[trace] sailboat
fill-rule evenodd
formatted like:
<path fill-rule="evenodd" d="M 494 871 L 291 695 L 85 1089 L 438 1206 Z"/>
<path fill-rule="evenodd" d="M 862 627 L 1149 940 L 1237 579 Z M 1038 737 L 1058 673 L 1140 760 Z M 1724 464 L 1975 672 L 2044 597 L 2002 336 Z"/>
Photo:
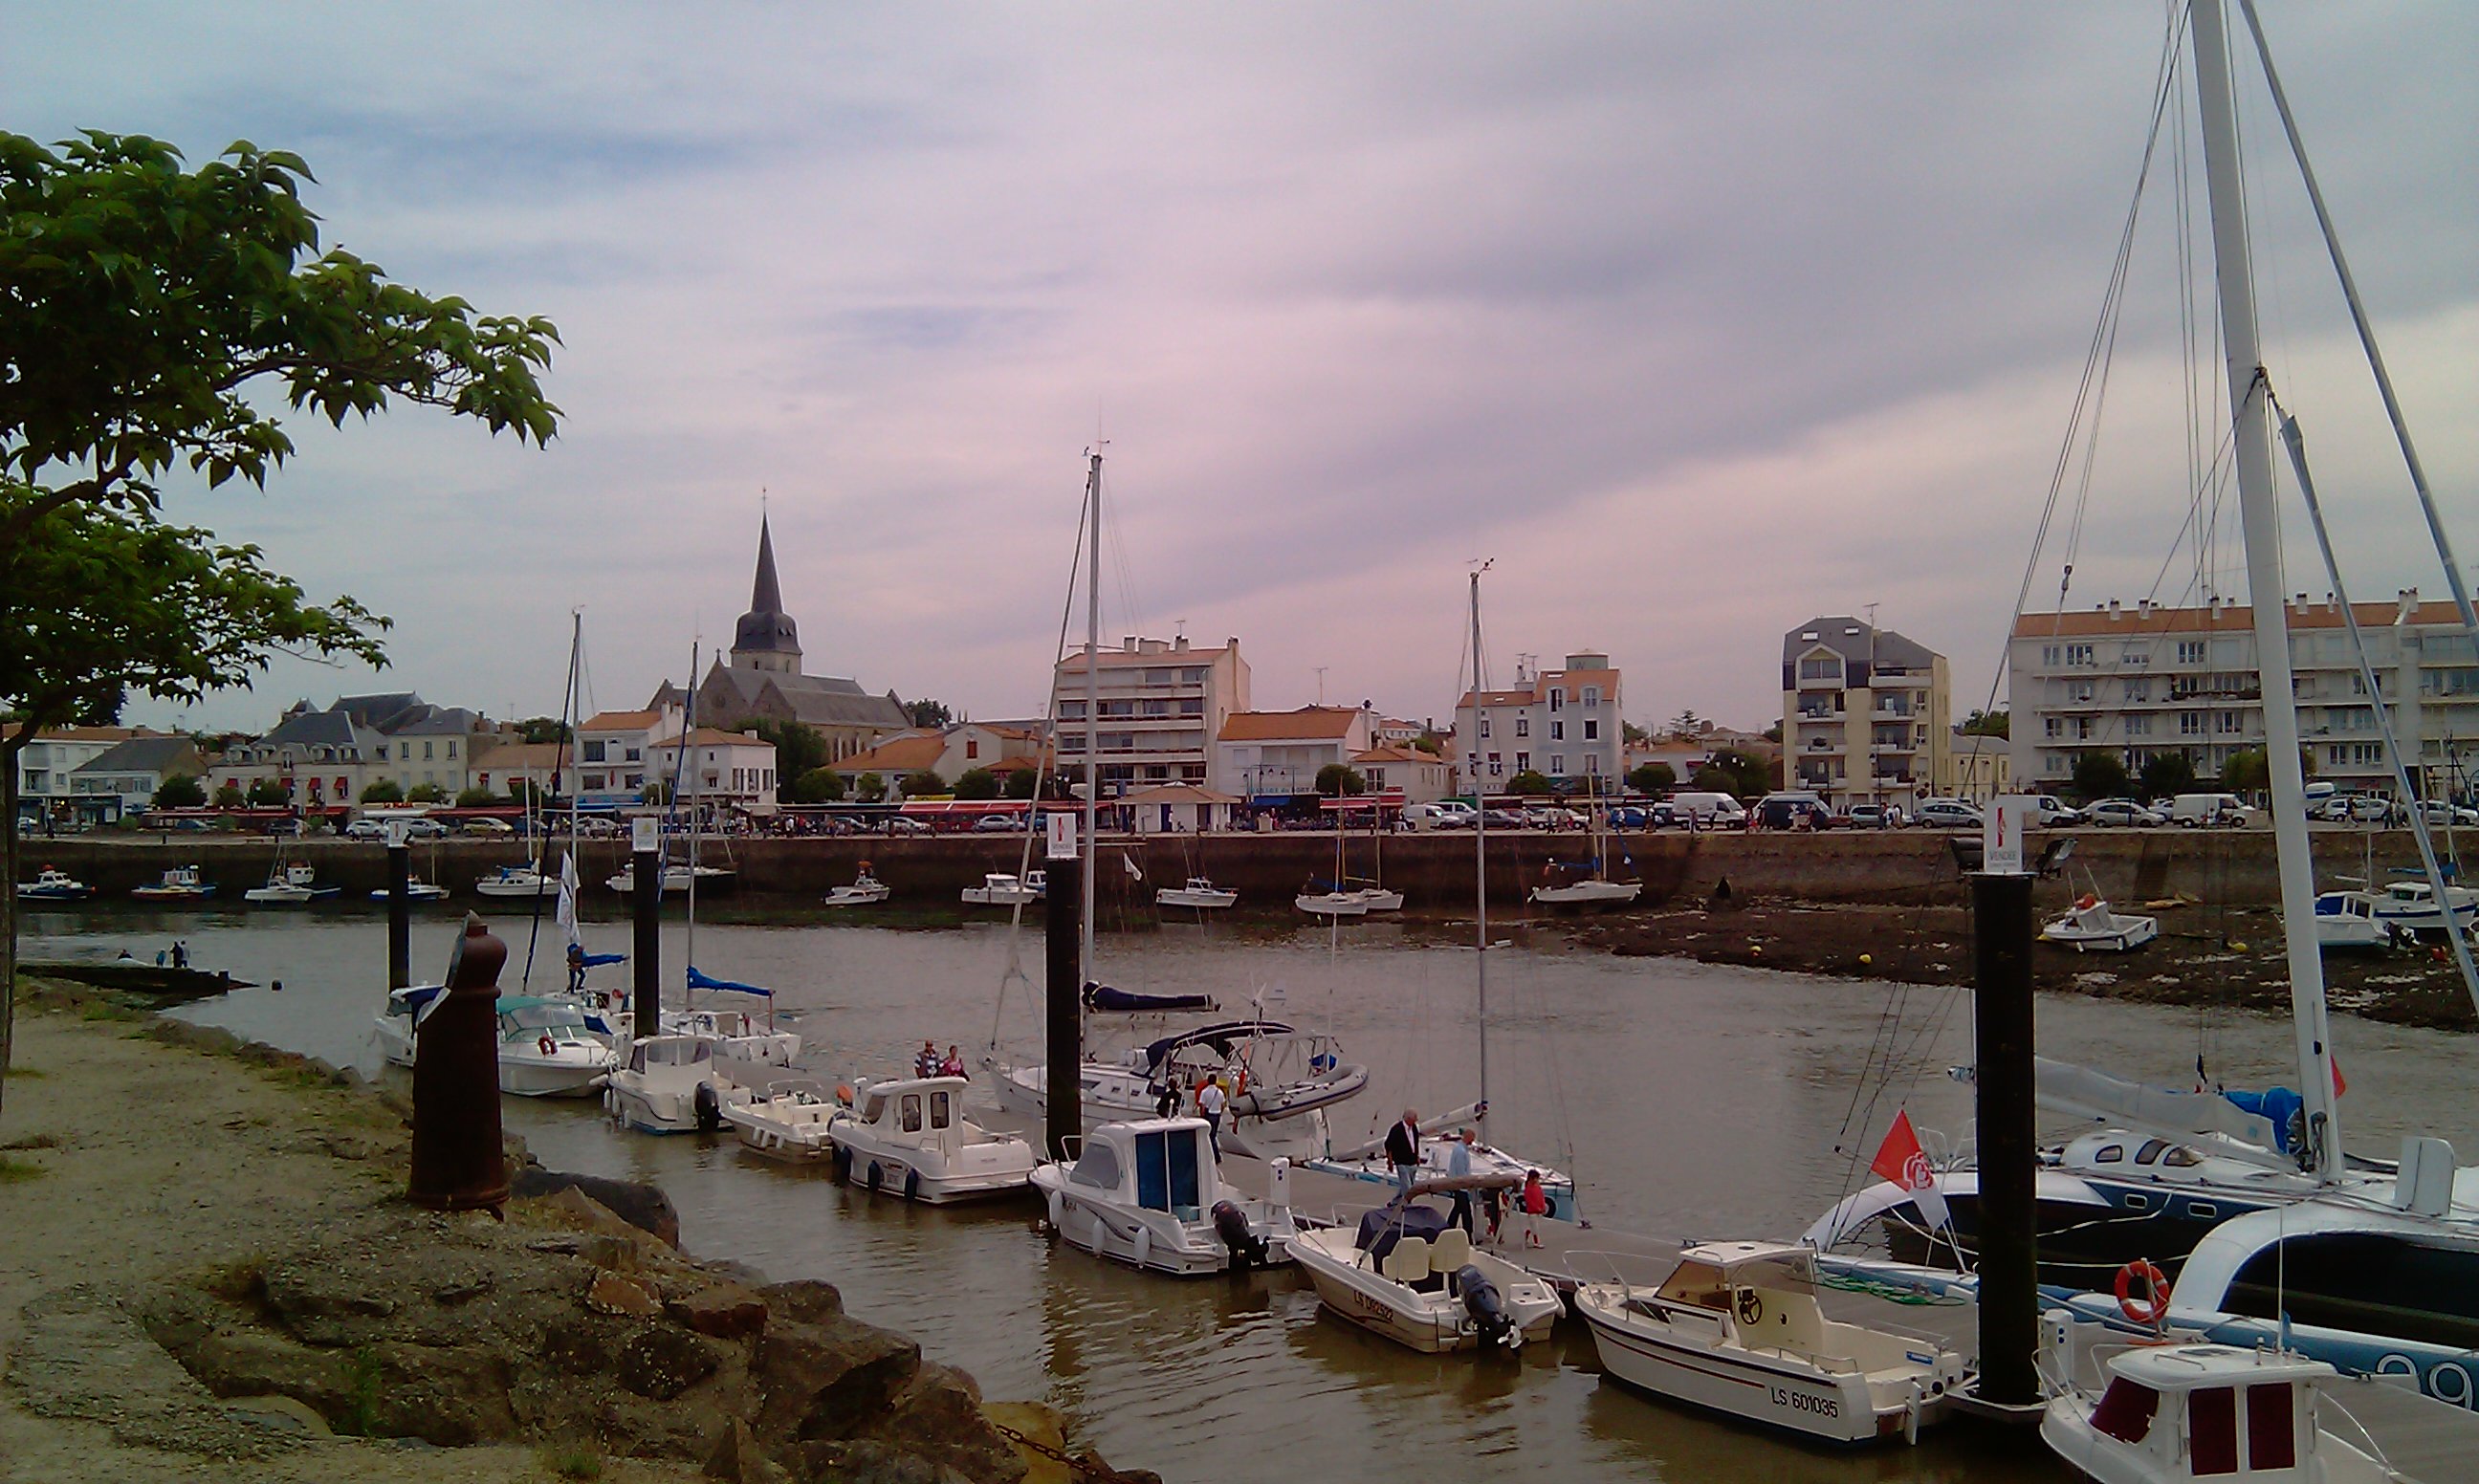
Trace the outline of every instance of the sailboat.
<path fill-rule="evenodd" d="M 1609 879 L 1608 811 L 1605 804 L 1596 794 L 1590 815 L 1593 857 L 1579 866 L 1590 874 L 1563 882 L 1546 882 L 1531 890 L 1529 901 L 1545 907 L 1607 908 L 1632 903 L 1641 895 L 1642 882 L 1617 882 Z"/>
<path fill-rule="evenodd" d="M 267 883 L 243 892 L 244 901 L 257 905 L 300 905 L 336 898 L 342 890 L 338 885 L 319 883 L 314 866 L 305 861 L 285 861 L 285 847 L 280 842 Z"/>

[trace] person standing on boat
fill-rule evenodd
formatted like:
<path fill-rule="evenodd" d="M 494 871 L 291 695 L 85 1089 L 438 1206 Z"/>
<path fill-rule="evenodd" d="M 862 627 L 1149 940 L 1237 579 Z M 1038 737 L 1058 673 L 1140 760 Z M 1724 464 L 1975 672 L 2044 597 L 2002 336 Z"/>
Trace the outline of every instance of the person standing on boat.
<path fill-rule="evenodd" d="M 959 1077 L 965 1075 L 964 1062 L 960 1053 L 959 1044 L 952 1043 L 940 1066 L 939 1075 L 951 1077 Z"/>
<path fill-rule="evenodd" d="M 1469 1126 L 1461 1130 L 1448 1147 L 1446 1174 L 1450 1177 L 1470 1177 L 1473 1172 L 1471 1155 L 1474 1133 Z M 1452 1208 L 1449 1216 L 1449 1225 L 1459 1225 L 1470 1236 L 1477 1237 L 1470 1190 L 1458 1188 L 1451 1192 Z"/>
<path fill-rule="evenodd" d="M 566 957 L 568 971 L 568 989 L 572 994 L 582 993 L 585 986 L 585 955 L 580 942 L 571 942 L 568 947 Z"/>
<path fill-rule="evenodd" d="M 917 1078 L 927 1078 L 938 1075 L 941 1062 L 941 1059 L 934 1046 L 934 1041 L 925 1038 L 923 1046 L 916 1056 L 914 1071 Z"/>
<path fill-rule="evenodd" d="M 1198 1106 L 1209 1126 L 1210 1138 L 1217 1164 L 1220 1160 L 1218 1138 L 1220 1120 L 1227 1105 L 1226 1095 L 1219 1082 L 1208 1080 L 1198 1093 Z"/>
<path fill-rule="evenodd" d="M 1407 1108 L 1398 1123 L 1390 1129 L 1384 1144 L 1399 1195 L 1407 1198 L 1418 1167 L 1419 1137 L 1418 1116 L 1416 1110 Z"/>

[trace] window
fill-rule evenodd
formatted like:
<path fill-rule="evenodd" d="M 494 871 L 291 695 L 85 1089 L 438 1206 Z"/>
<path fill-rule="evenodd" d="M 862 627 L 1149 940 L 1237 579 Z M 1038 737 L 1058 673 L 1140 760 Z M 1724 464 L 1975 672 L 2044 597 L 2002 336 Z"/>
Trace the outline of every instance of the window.
<path fill-rule="evenodd" d="M 2094 682 L 2088 679 L 2068 680 L 2065 684 L 2065 699 L 2070 703 L 2089 703 L 2094 700 L 2095 690 Z"/>
<path fill-rule="evenodd" d="M 1478 733 L 1481 737 L 1486 738 L 1492 735 L 1492 719 L 1485 714 L 1480 717 L 1478 724 Z M 1521 719 L 1519 717 L 1519 729 L 1518 735 L 1524 735 L 1521 727 Z"/>
<path fill-rule="evenodd" d="M 446 742 L 446 756 L 451 760 L 457 757 L 457 741 L 451 738 Z"/>
<path fill-rule="evenodd" d="M 2065 663 L 2069 666 L 2089 666 L 2095 664 L 2095 647 L 2089 643 L 2071 643 L 2065 646 Z"/>
<path fill-rule="evenodd" d="M 583 743 L 581 749 L 582 761 L 600 764 L 605 760 L 605 743 L 601 740 L 590 740 Z"/>
<path fill-rule="evenodd" d="M 1564 755 L 1556 754 L 1551 754 L 1548 759 L 1548 772 L 1551 777 L 1565 776 L 1566 771 Z"/>
<path fill-rule="evenodd" d="M 2180 641 L 2177 648 L 2177 659 L 2180 664 L 2200 664 L 2206 662 L 2208 646 L 2204 641 Z"/>
<path fill-rule="evenodd" d="M 1563 688 L 1551 687 L 1548 692 L 1548 708 L 1553 712 L 1559 711 L 1562 707 L 1565 696 Z"/>
<path fill-rule="evenodd" d="M 979 758 L 979 744 L 977 738 L 966 737 L 964 755 L 967 760 Z"/>
<path fill-rule="evenodd" d="M 1600 704 L 1601 695 L 1599 686 L 1588 684 L 1581 689 L 1581 704 L 1587 708 L 1597 708 Z"/>
<path fill-rule="evenodd" d="M 905 1094 L 901 1100 L 901 1126 L 904 1132 L 916 1133 L 921 1131 L 923 1124 L 922 1097 L 918 1092 Z"/>
<path fill-rule="evenodd" d="M 1520 738 L 1529 736 L 1529 716 L 1519 715 L 1515 720 L 1515 735 Z"/>
<path fill-rule="evenodd" d="M 2199 736 L 2206 733 L 2206 713 L 2188 711 L 2180 713 L 2179 718 L 2181 735 L 2191 736 Z"/>
<path fill-rule="evenodd" d="M 2130 678 L 2123 682 L 2124 700 L 2134 703 L 2148 703 L 2152 698 L 2152 683 L 2149 678 Z"/>
<path fill-rule="evenodd" d="M 1531 755 L 1528 752 L 1519 751 L 1515 755 L 1515 767 L 1518 772 L 1528 771 L 1531 767 Z M 1493 754 L 1493 761 L 1495 762 L 1496 755 Z"/>
<path fill-rule="evenodd" d="M 2119 1144 L 2111 1143 L 2099 1150 L 2094 1157 L 2094 1164 L 2106 1164 L 2122 1163 L 2125 1155 L 2124 1147 Z"/>
<path fill-rule="evenodd" d="M 1188 667 L 1180 670 L 1180 679 L 1182 684 L 1202 684 L 1206 675 L 1204 667 Z"/>
<path fill-rule="evenodd" d="M 1173 683 L 1174 671 L 1167 668 L 1149 668 L 1143 672 L 1143 684 L 1149 687 L 1168 686 Z"/>
<path fill-rule="evenodd" d="M 1598 724 L 1597 719 L 1585 719 L 1582 723 L 1582 740 L 1590 741 L 1598 740 Z"/>
<path fill-rule="evenodd" d="M 2062 660 L 2062 647 L 2056 645 L 2044 645 L 2041 650 L 2041 662 L 2043 666 L 2053 668 L 2058 666 Z"/>
<path fill-rule="evenodd" d="M 411 756 L 411 742 L 399 742 L 398 760 L 409 760 Z"/>
<path fill-rule="evenodd" d="M 944 1089 L 935 1089 L 930 1095 L 931 1127 L 934 1129 L 947 1129 L 951 1123 L 951 1093 Z"/>
<path fill-rule="evenodd" d="M 2292 1388 L 2287 1382 L 2252 1385 L 2246 1388 L 2249 1466 L 2252 1470 L 2266 1471 L 2293 1468 L 2296 1464 Z"/>
<path fill-rule="evenodd" d="M 1180 700 L 1178 704 L 1179 714 L 1184 717 L 1192 717 L 1203 716 L 1204 704 L 1202 698 L 1188 698 Z"/>
<path fill-rule="evenodd" d="M 2231 1387 L 2197 1388 L 2187 1394 L 2188 1444 L 2191 1471 L 2197 1477 L 2234 1473 L 2237 1471 L 2235 1392 Z"/>
<path fill-rule="evenodd" d="M 1565 734 L 1563 719 L 1550 721 L 1550 739 L 1555 740 L 1564 740 Z"/>
<path fill-rule="evenodd" d="M 1839 678 L 1842 673 L 1842 663 L 1838 656 L 1823 655 L 1802 658 L 1799 667 L 1799 678 L 1802 680 L 1829 680 Z"/>
<path fill-rule="evenodd" d="M 2225 710 L 2217 713 L 2219 732 L 2223 734 L 2238 734 L 2242 729 L 2242 714 L 2236 711 Z"/>
<path fill-rule="evenodd" d="M 1148 717 L 1166 716 L 1170 713 L 1170 702 L 1166 700 L 1148 700 L 1143 703 L 1143 714 Z"/>
<path fill-rule="evenodd" d="M 2126 729 L 2129 735 L 2141 736 L 2150 734 L 2152 729 L 2152 717 L 2138 714 L 2126 718 Z"/>
<path fill-rule="evenodd" d="M 2054 717 L 2043 718 L 2044 736 L 2053 739 L 2061 735 L 2062 726 L 2060 719 Z"/>
<path fill-rule="evenodd" d="M 1119 1164 L 1112 1146 L 1106 1142 L 1088 1142 L 1083 1146 L 1076 1164 L 1069 1173 L 1069 1181 L 1091 1188 L 1108 1190 L 1117 1190 L 1120 1179 Z"/>

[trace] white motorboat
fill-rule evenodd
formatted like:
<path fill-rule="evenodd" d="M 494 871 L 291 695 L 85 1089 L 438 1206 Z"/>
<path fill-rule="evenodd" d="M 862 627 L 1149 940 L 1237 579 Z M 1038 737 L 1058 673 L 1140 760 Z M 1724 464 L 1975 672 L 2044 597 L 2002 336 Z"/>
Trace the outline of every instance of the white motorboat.
<path fill-rule="evenodd" d="M 817 1164 L 829 1160 L 833 1146 L 829 1135 L 829 1121 L 840 1107 L 821 1082 L 809 1077 L 778 1078 L 744 1095 L 722 1101 L 721 1117 L 733 1129 L 743 1147 L 762 1156 L 793 1164 Z"/>
<path fill-rule="evenodd" d="M 2377 896 L 2364 890 L 2337 890 L 2319 893 L 2314 899 L 2314 927 L 2319 948 L 2326 951 L 2337 949 L 2385 949 L 2395 945 L 2397 939 L 2393 924 L 2377 916 Z"/>
<path fill-rule="evenodd" d="M 2382 1484 L 2406 1477 L 2384 1463 L 2336 1393 L 2348 1385 L 2330 1364 L 2277 1350 L 2216 1344 L 2129 1345 L 2096 1326 L 2054 1312 L 2043 1318 L 2042 1369 L 2052 1392 L 2040 1422 L 2041 1439 L 2067 1464 L 2100 1484 L 2181 1484 L 2207 1478 L 2239 1484 Z M 2099 1370 L 2098 1385 L 2083 1371 Z"/>
<path fill-rule="evenodd" d="M 970 1082 L 959 1075 L 856 1083 L 855 1107 L 837 1112 L 829 1120 L 836 1169 L 847 1181 L 873 1191 L 900 1192 L 907 1200 L 937 1204 L 1005 1195 L 1025 1189 L 1038 1161 L 1035 1147 L 1017 1136 L 987 1131 L 970 1120 L 963 1101 Z"/>
<path fill-rule="evenodd" d="M 713 1041 L 716 1062 L 738 1075 L 741 1068 L 789 1068 L 797 1061 L 803 1040 L 797 1032 L 769 1029 L 745 1012 L 712 1007 L 662 1011 L 660 1028 L 664 1034 L 696 1036 Z M 737 987 L 691 972 L 691 989 L 725 989 Z"/>
<path fill-rule="evenodd" d="M 61 902 L 82 900 L 91 894 L 91 887 L 52 867 L 44 866 L 32 883 L 20 883 L 17 887 L 17 899 L 22 902 Z"/>
<path fill-rule="evenodd" d="M 390 1064 L 410 1068 L 415 1062 L 416 1032 L 420 1017 L 433 1000 L 443 992 L 444 985 L 434 984 L 407 986 L 391 991 L 382 1011 L 375 1019 L 375 1036 L 384 1060 Z"/>
<path fill-rule="evenodd" d="M 1366 912 L 1379 912 L 1401 910 L 1405 901 L 1404 893 L 1376 886 L 1356 888 L 1348 894 L 1360 899 Z"/>
<path fill-rule="evenodd" d="M 723 1122 L 722 1108 L 738 1085 L 715 1061 L 715 1041 L 708 1036 L 666 1034 L 628 1042 L 622 1064 L 608 1075 L 604 1087 L 604 1105 L 613 1117 L 630 1129 L 651 1134 L 719 1131 Z"/>
<path fill-rule="evenodd" d="M 315 868 L 306 862 L 295 862 L 289 865 L 279 865 L 271 871 L 267 884 L 244 891 L 244 901 L 258 905 L 302 905 L 338 896 L 342 888 L 331 884 L 323 885 L 318 882 Z"/>
<path fill-rule="evenodd" d="M 2043 926 L 2040 940 L 2078 951 L 2128 952 L 2153 941 L 2158 935 L 2157 917 L 2115 913 L 2107 900 L 2086 892 L 2068 913 Z"/>
<path fill-rule="evenodd" d="M 407 888 L 407 900 L 413 902 L 435 902 L 447 900 L 450 894 L 445 886 L 418 880 L 409 881 Z M 370 898 L 373 903 L 385 904 L 391 899 L 391 892 L 384 887 L 370 892 Z"/>
<path fill-rule="evenodd" d="M 1477 1140 L 1468 1147 L 1471 1175 L 1485 1179 L 1511 1180 L 1520 1185 L 1528 1174 L 1538 1172 L 1548 1207 L 1547 1219 L 1577 1220 L 1576 1195 L 1572 1175 Z M 1415 1181 L 1432 1181 L 1451 1178 L 1450 1163 L 1457 1140 L 1442 1136 L 1461 1127 L 1477 1126 L 1485 1112 L 1484 1105 L 1475 1104 L 1421 1121 Z M 1392 1188 L 1396 1184 L 1392 1165 L 1384 1153 L 1382 1133 L 1366 1144 L 1298 1161 L 1303 1167 L 1372 1186 Z"/>
<path fill-rule="evenodd" d="M 2466 887 L 2447 885 L 2441 908 L 2436 893 L 2427 882 L 2392 882 L 2372 906 L 2375 919 L 2406 934 L 2441 936 L 2447 930 L 2448 916 L 2452 927 L 2466 932 L 2479 916 L 2479 893 Z"/>
<path fill-rule="evenodd" d="M 566 999 L 503 995 L 497 1004 L 499 1036 L 498 1052 L 498 1082 L 501 1092 L 527 1097 L 571 1097 L 591 1095 L 618 1064 L 612 1048 L 588 1034 L 581 1010 Z"/>
<path fill-rule="evenodd" d="M 135 888 L 131 892 L 133 899 L 144 902 L 187 903 L 204 900 L 214 895 L 217 886 L 203 879 L 201 867 L 195 864 L 166 869 L 158 883 Z"/>
<path fill-rule="evenodd" d="M 1690 1245 L 1669 1276 L 1657 1285 L 1586 1281 L 1574 1292 L 1575 1310 L 1591 1330 L 1604 1369 L 1623 1384 L 1826 1442 L 1854 1444 L 1900 1436 L 1915 1443 L 1919 1426 L 1938 1420 L 1970 1372 L 1962 1358 L 1933 1338 L 1829 1320 L 1819 1306 L 1815 1250 L 1801 1244 L 1733 1241 Z"/>
<path fill-rule="evenodd" d="M 683 862 L 669 862 L 662 867 L 660 873 L 660 891 L 666 895 L 687 892 L 694 885 L 697 889 L 710 891 L 728 884 L 736 873 L 731 869 Z M 606 888 L 623 895 L 628 895 L 634 891 L 634 859 L 605 881 Z"/>
<path fill-rule="evenodd" d="M 1211 1024 L 1163 1037 L 1115 1061 L 1096 1059 L 1079 1066 L 1080 1107 L 1086 1125 L 1159 1116 L 1166 1088 L 1177 1094 L 1175 1107 L 1193 1107 L 1193 1091 L 1207 1079 L 1222 1083 L 1228 1100 L 1221 1139 L 1226 1149 L 1262 1160 L 1289 1157 L 1294 1164 L 1325 1152 L 1330 1137 L 1324 1110 L 1361 1093 L 1368 1078 L 1366 1066 L 1342 1061 L 1336 1043 L 1327 1036 L 1297 1032 L 1282 1022 L 1256 1020 Z M 1001 1068 L 998 1082 L 1001 1108 L 1036 1119 L 1046 1113 L 1047 1069 L 1038 1063 Z M 1098 985 L 1087 987 L 1086 1008 L 1099 1011 L 1125 1009 L 1129 995 Z"/>
<path fill-rule="evenodd" d="M 1365 1214 L 1354 1228 L 1339 1224 L 1301 1233 L 1291 1243 L 1294 1259 L 1313 1282 L 1323 1309 L 1425 1354 L 1504 1345 L 1510 1348 L 1548 1336 L 1563 1306 L 1549 1283 L 1473 1246 L 1466 1229 L 1446 1224 L 1444 1215 L 1422 1204 L 1399 1202 Z"/>
<path fill-rule="evenodd" d="M 1295 896 L 1294 903 L 1296 908 L 1313 916 L 1344 919 L 1365 917 L 1371 909 L 1367 900 L 1357 891 L 1330 890 L 1321 892 L 1303 892 Z"/>
<path fill-rule="evenodd" d="M 1205 909 L 1229 908 L 1237 903 L 1237 890 L 1216 886 L 1209 878 L 1192 876 L 1181 887 L 1162 887 L 1156 893 L 1156 904 L 1162 907 Z"/>
<path fill-rule="evenodd" d="M 477 881 L 474 887 L 477 894 L 487 898 L 523 900 L 556 894 L 559 886 L 558 878 L 530 865 L 521 866 L 502 866 Z"/>
<path fill-rule="evenodd" d="M 1030 1177 L 1047 1203 L 1050 1226 L 1073 1245 L 1106 1258 L 1176 1276 L 1191 1276 L 1290 1262 L 1301 1230 L 1288 1205 L 1289 1164 L 1278 1160 L 1270 1167 L 1269 1199 L 1246 1198 L 1221 1184 L 1206 1121 L 1197 1117 L 1104 1123 L 1086 1136 L 1073 1164 L 1042 1161 Z"/>
<path fill-rule="evenodd" d="M 1046 883 L 1045 873 L 1039 871 L 1031 871 L 1020 877 L 1012 873 L 987 873 L 982 886 L 962 888 L 959 900 L 968 905 L 998 906 L 1024 906 L 1042 899 Z"/>
<path fill-rule="evenodd" d="M 831 907 L 871 906 L 884 903 L 891 898 L 891 888 L 873 876 L 870 861 L 861 861 L 856 880 L 851 883 L 834 887 L 824 898 L 824 905 Z"/>
<path fill-rule="evenodd" d="M 1621 883 L 1593 878 L 1555 885 L 1546 884 L 1534 887 L 1528 899 L 1536 905 L 1550 907 L 1615 907 L 1634 902 L 1641 895 L 1642 883 L 1634 882 Z"/>

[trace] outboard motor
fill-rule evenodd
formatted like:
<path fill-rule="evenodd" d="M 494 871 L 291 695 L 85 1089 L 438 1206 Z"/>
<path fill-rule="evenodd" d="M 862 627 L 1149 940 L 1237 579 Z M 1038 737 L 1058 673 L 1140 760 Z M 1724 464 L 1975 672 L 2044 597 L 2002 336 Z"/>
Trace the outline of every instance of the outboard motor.
<path fill-rule="evenodd" d="M 1456 1287 L 1468 1314 L 1475 1324 L 1483 1346 L 1501 1343 L 1520 1344 L 1521 1338 L 1509 1319 L 1497 1290 L 1476 1265 L 1467 1265 L 1456 1273 Z"/>
<path fill-rule="evenodd" d="M 695 1121 L 698 1132 L 707 1134 L 718 1132 L 722 1124 L 720 1097 L 712 1083 L 702 1083 L 697 1087 L 694 1096 Z"/>
<path fill-rule="evenodd" d="M 1230 1255 L 1233 1268 L 1239 1270 L 1253 1266 L 1262 1267 L 1268 1265 L 1268 1250 L 1265 1241 L 1253 1233 L 1244 1213 L 1236 1203 L 1226 1199 L 1216 1202 L 1211 1213 L 1214 1227 Z"/>

